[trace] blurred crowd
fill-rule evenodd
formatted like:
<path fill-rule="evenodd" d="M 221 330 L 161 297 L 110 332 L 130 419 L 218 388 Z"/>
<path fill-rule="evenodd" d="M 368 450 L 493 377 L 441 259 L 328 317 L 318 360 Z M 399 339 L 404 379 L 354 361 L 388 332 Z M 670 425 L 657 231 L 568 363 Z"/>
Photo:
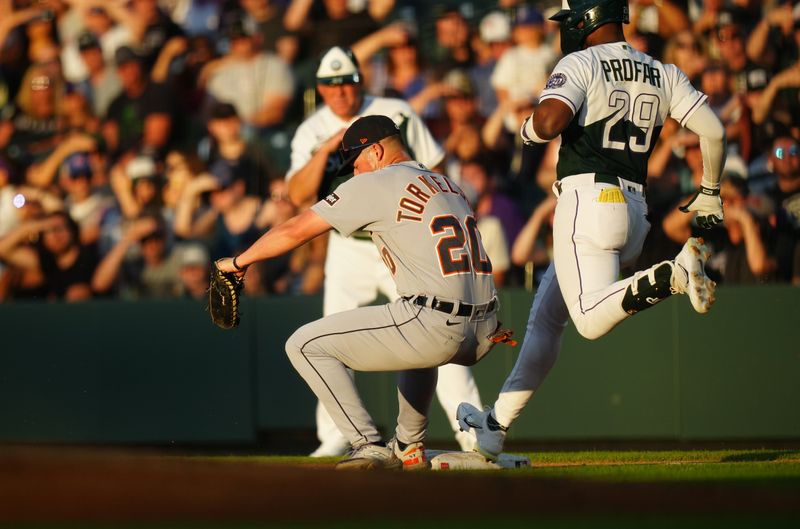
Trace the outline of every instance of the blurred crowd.
<path fill-rule="evenodd" d="M 321 104 L 314 77 L 320 55 L 333 45 L 351 47 L 360 62 L 365 93 L 402 98 L 421 116 L 446 153 L 444 168 L 470 195 L 500 284 L 532 288 L 551 258 L 552 192 L 559 143 L 523 148 L 518 133 L 520 122 L 536 108 L 537 98 L 560 54 L 557 25 L 547 19 L 560 7 L 560 0 L 522 1 L 300 0 L 0 0 L 0 301 L 39 299 L 75 301 L 92 298 L 205 297 L 210 262 L 246 248 L 260 235 L 308 205 L 292 203 L 284 177 L 290 164 L 290 144 L 296 127 Z M 796 0 L 630 0 L 631 23 L 625 27 L 631 45 L 683 70 L 708 99 L 728 130 L 728 156 L 721 188 L 726 220 L 719 228 L 703 233 L 676 207 L 699 185 L 703 165 L 697 137 L 670 121 L 664 125 L 650 161 L 647 193 L 652 227 L 643 263 L 672 258 L 688 236 L 701 234 L 713 247 L 712 276 L 722 284 L 800 283 L 800 3 Z M 322 286 L 325 243 L 317 240 L 279 259 L 248 269 L 246 295 L 316 294 Z"/>

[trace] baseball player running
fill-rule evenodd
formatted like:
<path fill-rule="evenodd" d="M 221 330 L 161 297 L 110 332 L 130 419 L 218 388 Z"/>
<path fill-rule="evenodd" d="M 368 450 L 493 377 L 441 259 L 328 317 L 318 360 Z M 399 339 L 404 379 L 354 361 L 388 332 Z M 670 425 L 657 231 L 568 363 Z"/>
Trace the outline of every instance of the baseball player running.
<path fill-rule="evenodd" d="M 337 465 L 341 468 L 427 468 L 423 444 L 427 422 L 427 413 L 436 385 L 437 367 L 449 363 L 472 365 L 490 351 L 497 328 L 497 299 L 489 262 L 478 233 L 476 220 L 460 189 L 447 178 L 412 160 L 405 150 L 397 125 L 388 117 L 372 115 L 357 119 L 345 132 L 341 146 L 347 166 L 352 162 L 355 176 L 305 212 L 268 232 L 235 259 L 220 259 L 219 268 L 226 272 L 240 271 L 254 262 L 280 255 L 334 228 L 346 237 L 360 229 L 369 233 L 401 297 L 386 305 L 364 307 L 328 315 L 299 329 L 287 341 L 286 350 L 291 362 L 321 402 L 352 446 L 352 454 Z M 363 371 L 399 371 L 398 389 L 399 411 L 395 437 L 386 445 L 359 397 L 347 368 Z"/>
<path fill-rule="evenodd" d="M 557 359 L 568 315 L 581 335 L 592 340 L 603 336 L 624 319 L 676 293 L 687 293 L 696 312 L 706 313 L 713 302 L 715 284 L 707 278 L 703 267 L 710 254 L 701 239 L 690 238 L 674 260 L 661 262 L 624 280 L 617 280 L 621 266 L 631 265 L 640 253 L 649 226 L 644 195 L 648 159 L 667 116 L 701 136 L 704 171 L 701 189 L 682 211 L 696 213 L 699 226 L 707 228 L 723 220 L 723 212 L 719 192 L 719 177 L 725 154 L 725 130 L 705 101 L 707 97 L 693 88 L 684 74 L 674 65 L 662 63 L 626 44 L 621 24 L 629 21 L 627 0 L 564 0 L 563 9 L 551 18 L 559 21 L 564 58 L 555 66 L 535 112 L 523 125 L 520 133 L 526 142 L 545 142 L 562 135 L 554 192 L 558 198 L 554 221 L 554 264 L 546 271 L 534 299 L 521 352 L 493 408 L 482 411 L 467 403 L 460 404 L 457 417 L 464 430 L 475 429 L 479 451 L 491 460 L 501 453 L 507 430 L 542 383 Z"/>
<path fill-rule="evenodd" d="M 403 140 L 418 161 L 434 169 L 443 159 L 444 153 L 423 122 L 405 101 L 399 99 L 364 96 L 357 60 L 350 49 L 334 47 L 323 54 L 316 74 L 318 90 L 325 104 L 300 125 L 291 143 L 291 166 L 287 174 L 291 199 L 298 205 L 327 196 L 352 174 L 337 174 L 341 162 L 339 148 L 345 128 L 359 116 L 377 114 L 388 116 L 399 126 Z M 381 292 L 391 300 L 399 298 L 392 276 L 384 265 L 368 234 L 360 230 L 347 238 L 334 231 L 330 235 L 325 269 L 323 315 L 328 315 L 368 304 Z M 473 448 L 474 438 L 460 431 L 454 414 L 461 400 L 480 406 L 480 397 L 469 367 L 449 364 L 440 370 L 437 394 L 459 442 L 465 451 Z M 333 423 L 322 405 L 317 406 L 317 433 L 322 445 L 310 455 L 319 456 L 342 455 L 350 445 Z"/>

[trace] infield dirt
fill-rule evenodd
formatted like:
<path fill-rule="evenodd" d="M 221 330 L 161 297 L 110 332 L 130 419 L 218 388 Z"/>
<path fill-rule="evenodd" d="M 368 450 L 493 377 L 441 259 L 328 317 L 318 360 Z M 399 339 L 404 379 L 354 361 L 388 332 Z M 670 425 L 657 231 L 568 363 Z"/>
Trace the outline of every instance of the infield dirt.
<path fill-rule="evenodd" d="M 649 514 L 675 515 L 757 513 L 794 516 L 800 514 L 800 498 L 797 487 L 778 484 L 698 482 L 606 482 L 537 476 L 535 472 L 500 471 L 465 473 L 336 472 L 331 463 L 299 464 L 168 456 L 154 452 L 54 447 L 5 447 L 0 454 L 0 524 L 96 522 L 116 525 L 121 522 L 298 521 L 329 521 L 377 518 L 406 519 L 452 519 L 460 514 L 469 519 L 518 519 L 530 516 Z M 481 509 L 480 505 L 503 507 L 499 509 Z"/>

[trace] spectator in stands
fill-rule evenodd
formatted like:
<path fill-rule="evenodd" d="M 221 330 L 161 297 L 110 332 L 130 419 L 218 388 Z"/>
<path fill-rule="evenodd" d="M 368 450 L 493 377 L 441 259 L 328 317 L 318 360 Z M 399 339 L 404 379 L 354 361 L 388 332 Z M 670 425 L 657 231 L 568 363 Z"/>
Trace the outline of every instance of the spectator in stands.
<path fill-rule="evenodd" d="M 499 60 L 491 78 L 491 82 L 496 91 L 499 104 L 511 100 L 512 105 L 537 99 L 542 89 L 556 60 L 551 48 L 544 43 L 543 25 L 544 21 L 542 14 L 534 8 L 525 6 L 518 9 L 513 28 L 514 46 L 505 52 Z M 506 117 L 508 130 L 517 129 L 516 118 L 512 112 Z"/>
<path fill-rule="evenodd" d="M 542 276 L 552 260 L 552 249 L 553 245 L 552 232 L 552 227 L 556 202 L 556 198 L 551 194 L 539 203 L 536 207 L 514 242 L 511 249 L 511 262 L 518 267 L 524 267 L 526 288 L 531 289 L 540 282 Z"/>
<path fill-rule="evenodd" d="M 493 11 L 485 16 L 481 21 L 479 27 L 479 37 L 478 42 L 479 50 L 476 55 L 476 61 L 469 71 L 471 79 L 475 87 L 478 98 L 478 110 L 481 115 L 488 118 L 497 107 L 497 96 L 491 82 L 492 75 L 498 62 L 505 52 L 513 46 L 513 42 L 511 38 L 511 23 L 507 14 L 499 11 Z"/>
<path fill-rule="evenodd" d="M 689 28 L 689 21 L 678 1 L 672 0 L 630 0 L 629 4 L 630 12 L 630 23 L 624 27 L 626 36 L 637 33 L 646 39 L 648 52 L 657 56 L 661 55 L 665 39 Z"/>
<path fill-rule="evenodd" d="M 131 220 L 138 218 L 144 214 L 161 215 L 162 201 L 161 188 L 163 184 L 160 172 L 155 160 L 146 154 L 129 158 L 127 162 L 117 164 L 111 171 L 111 186 L 116 198 L 119 209 L 124 219 Z"/>
<path fill-rule="evenodd" d="M 34 220 L 23 223 L 0 240 L 0 261 L 19 270 L 38 275 L 42 279 L 40 295 L 48 300 L 82 301 L 92 297 L 91 281 L 97 262 L 97 257 L 94 249 L 80 244 L 78 226 L 66 212 L 60 211 L 49 214 L 40 220 Z M 29 244 L 30 240 L 36 240 L 36 244 Z"/>
<path fill-rule="evenodd" d="M 117 160 L 124 155 L 140 151 L 156 154 L 166 147 L 170 137 L 172 125 L 172 97 L 164 84 L 151 82 L 147 76 L 147 71 L 142 59 L 133 49 L 124 46 L 118 49 L 115 56 L 118 74 L 124 90 L 110 105 L 103 128 L 103 134 L 109 152 L 113 153 L 113 159 Z"/>
<path fill-rule="evenodd" d="M 443 146 L 446 154 L 445 163 L 445 171 L 447 175 L 457 181 L 461 180 L 461 167 L 462 163 L 485 154 L 485 148 L 481 138 L 480 128 L 484 122 L 477 112 L 478 104 L 476 94 L 472 83 L 466 70 L 456 69 L 449 72 L 441 83 L 444 103 L 444 112 L 442 118 L 435 120 L 430 120 L 430 128 L 433 135 Z"/>
<path fill-rule="evenodd" d="M 768 158 L 769 173 L 749 182 L 751 190 L 758 200 L 766 201 L 774 212 L 770 219 L 774 241 L 774 253 L 776 260 L 778 281 L 797 283 L 800 276 L 800 262 L 798 256 L 800 241 L 800 147 L 797 140 L 790 136 L 783 135 L 776 138 L 773 142 Z"/>
<path fill-rule="evenodd" d="M 180 251 L 180 268 L 179 272 L 180 282 L 180 290 L 182 297 L 198 300 L 207 300 L 209 284 L 210 260 L 206 249 L 202 244 L 194 243 L 183 245 Z"/>
<path fill-rule="evenodd" d="M 242 132 L 243 125 L 234 105 L 227 103 L 215 103 L 212 108 L 207 126 L 209 135 L 202 144 L 202 155 L 209 167 L 218 161 L 223 161 L 235 169 L 238 174 L 244 175 L 247 185 L 247 194 L 265 197 L 269 194 L 268 183 L 271 179 L 282 177 L 282 173 L 278 173 L 278 164 L 270 158 L 268 150 L 254 141 L 246 142 Z"/>
<path fill-rule="evenodd" d="M 0 238 L 19 224 L 19 217 L 18 210 L 21 204 L 20 202 L 18 188 L 14 179 L 14 173 L 12 165 L 2 153 L 0 153 Z"/>
<path fill-rule="evenodd" d="M 213 260 L 227 255 L 234 255 L 254 242 L 262 234 L 257 222 L 258 215 L 261 208 L 261 201 L 258 197 L 247 195 L 245 176 L 237 167 L 229 165 L 225 160 L 218 160 L 210 168 L 210 173 L 196 177 L 186 187 L 177 207 L 174 228 L 177 235 L 185 239 L 194 239 L 210 237 L 210 252 Z M 201 206 L 201 196 L 205 193 L 210 193 L 208 207 Z"/>
<path fill-rule="evenodd" d="M 127 3 L 123 2 L 109 2 L 105 0 L 88 0 L 99 7 L 103 7 L 116 22 L 127 27 L 131 35 L 134 49 L 136 49 L 148 71 L 155 62 L 159 52 L 169 39 L 184 35 L 183 30 L 164 12 L 159 8 L 157 0 L 131 0 Z"/>
<path fill-rule="evenodd" d="M 360 4 L 361 9 L 357 8 L 358 3 L 352 3 L 345 0 L 324 0 L 318 3 L 313 0 L 291 0 L 283 19 L 286 30 L 299 32 L 309 47 L 307 51 L 308 56 L 316 58 L 329 48 L 335 46 L 349 47 L 356 42 L 379 29 L 380 25 L 394 5 L 394 1 L 381 1 L 371 0 Z"/>
<path fill-rule="evenodd" d="M 485 158 L 477 157 L 463 163 L 461 170 L 462 179 L 470 184 L 477 194 L 477 199 L 473 208 L 478 218 L 482 216 L 491 216 L 497 218 L 502 225 L 504 237 L 507 242 L 507 249 L 511 246 L 517 237 L 525 221 L 516 204 L 512 199 L 496 189 L 494 178 L 491 168 Z"/>
<path fill-rule="evenodd" d="M 475 214 L 478 229 L 487 255 L 491 262 L 493 278 L 496 286 L 504 286 L 506 279 L 506 274 L 510 266 L 509 253 L 509 244 L 500 219 L 490 213 L 486 207 L 481 207 L 481 202 L 485 202 L 485 196 L 487 192 L 489 176 L 483 163 L 477 159 L 463 163 L 461 186 Z"/>
<path fill-rule="evenodd" d="M 434 47 L 426 53 L 426 57 L 429 61 L 429 65 L 436 77 L 441 78 L 448 72 L 456 68 L 468 69 L 474 64 L 474 55 L 470 43 L 470 28 L 468 23 L 457 7 L 445 7 L 440 9 L 435 22 L 435 29 L 436 41 Z"/>
<path fill-rule="evenodd" d="M 122 91 L 122 84 L 115 68 L 109 65 L 103 56 L 103 52 L 100 46 L 100 42 L 92 33 L 83 33 L 78 39 L 78 49 L 80 53 L 79 59 L 84 67 L 86 74 L 82 79 L 75 79 L 78 83 L 77 89 L 85 95 L 96 116 L 104 117 L 109 105 Z"/>
<path fill-rule="evenodd" d="M 180 293 L 180 252 L 172 252 L 168 250 L 166 227 L 162 219 L 157 216 L 146 215 L 127 225 L 124 235 L 114 247 L 100 262 L 92 278 L 92 287 L 96 293 L 105 294 L 115 287 L 122 298 L 159 298 L 178 297 Z M 137 257 L 133 259 L 126 259 L 134 245 L 138 245 Z"/>
<path fill-rule="evenodd" d="M 217 101 L 230 103 L 235 106 L 238 114 L 244 123 L 256 130 L 273 126 L 281 123 L 292 97 L 294 82 L 291 71 L 283 60 L 273 53 L 259 51 L 255 39 L 246 33 L 240 23 L 235 23 L 227 30 L 230 41 L 230 52 L 221 58 L 208 63 L 201 74 L 201 81 L 207 81 L 207 90 Z"/>
<path fill-rule="evenodd" d="M 671 36 L 664 47 L 663 62 L 674 64 L 684 72 L 691 81 L 696 81 L 703 71 L 706 65 L 707 59 L 700 41 L 691 31 L 687 29 L 679 32 Z"/>
<path fill-rule="evenodd" d="M 299 51 L 299 41 L 296 35 L 289 32 L 284 26 L 283 22 L 286 10 L 280 3 L 273 0 L 239 0 L 239 4 L 245 11 L 244 25 L 249 34 L 255 37 L 259 49 L 278 55 L 287 64 L 292 64 L 297 60 Z"/>
<path fill-rule="evenodd" d="M 80 242 L 85 245 L 93 245 L 97 243 L 100 237 L 102 220 L 104 213 L 114 205 L 112 198 L 93 189 L 93 181 L 96 177 L 96 172 L 104 172 L 104 165 L 99 154 L 95 152 L 76 152 L 66 159 L 61 170 L 60 187 L 66 192 L 65 205 L 70 215 L 80 227 Z"/>
<path fill-rule="evenodd" d="M 166 157 L 164 171 L 165 178 L 164 185 L 162 189 L 162 201 L 164 205 L 163 215 L 170 226 L 173 226 L 175 210 L 186 186 L 200 171 L 202 163 L 195 157 L 186 154 L 180 151 L 170 151 Z"/>
<path fill-rule="evenodd" d="M 123 46 L 135 46 L 133 34 L 128 26 L 124 23 L 118 23 L 112 18 L 104 6 L 112 3 L 104 0 L 85 0 L 77 3 L 74 8 L 78 10 L 87 32 L 94 36 L 99 42 L 101 48 L 104 62 L 113 68 L 117 49 Z M 67 44 L 62 55 L 65 59 L 65 71 L 70 62 L 76 58 L 73 51 L 68 51 L 72 45 Z M 65 57 L 73 57 L 68 59 Z"/>
<path fill-rule="evenodd" d="M 781 4 L 766 12 L 760 19 L 747 39 L 746 50 L 747 57 L 758 64 L 768 67 L 773 70 L 782 70 L 800 60 L 800 23 L 800 8 L 793 7 L 793 2 L 784 0 Z"/>
<path fill-rule="evenodd" d="M 58 143 L 60 130 L 57 118 L 57 109 L 58 99 L 63 91 L 63 84 L 57 79 L 50 77 L 40 66 L 33 66 L 26 72 L 16 99 L 17 105 L 8 105 L 0 110 L 0 146 L 13 162 L 23 169 L 27 168 L 33 162 L 42 160 Z"/>

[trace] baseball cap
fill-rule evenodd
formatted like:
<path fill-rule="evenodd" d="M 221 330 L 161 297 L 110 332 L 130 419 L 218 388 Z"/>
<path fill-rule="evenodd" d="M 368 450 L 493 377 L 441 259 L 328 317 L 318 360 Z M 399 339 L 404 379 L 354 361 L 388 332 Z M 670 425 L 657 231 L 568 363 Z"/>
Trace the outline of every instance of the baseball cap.
<path fill-rule="evenodd" d="M 443 81 L 444 84 L 456 91 L 461 97 L 473 97 L 475 93 L 473 84 L 466 71 L 459 69 L 454 69 L 447 73 Z"/>
<path fill-rule="evenodd" d="M 769 73 L 765 68 L 756 66 L 745 69 L 745 74 L 746 88 L 748 92 L 760 90 L 764 89 L 768 85 L 770 77 Z"/>
<path fill-rule="evenodd" d="M 193 266 L 205 266 L 209 264 L 209 256 L 208 252 L 204 246 L 199 244 L 189 244 L 184 247 L 180 255 L 180 264 L 182 267 Z"/>
<path fill-rule="evenodd" d="M 246 37 L 250 37 L 250 34 L 246 30 L 244 24 L 240 18 L 231 22 L 226 26 L 225 30 L 225 34 L 228 39 L 233 39 Z"/>
<path fill-rule="evenodd" d="M 495 11 L 486 15 L 481 21 L 479 27 L 479 32 L 481 40 L 488 43 L 503 42 L 510 40 L 511 36 L 511 26 L 509 17 L 503 12 Z"/>
<path fill-rule="evenodd" d="M 126 63 L 133 62 L 141 62 L 142 58 L 129 46 L 120 46 L 115 52 L 115 62 L 118 66 Z"/>
<path fill-rule="evenodd" d="M 77 152 L 68 157 L 65 162 L 64 167 L 68 176 L 72 179 L 83 177 L 91 178 L 92 174 L 92 169 L 88 153 L 82 152 Z"/>
<path fill-rule="evenodd" d="M 224 159 L 217 159 L 209 168 L 209 173 L 216 179 L 219 186 L 218 190 L 223 190 L 230 187 L 239 180 L 243 178 L 242 172 L 238 163 L 228 161 Z"/>
<path fill-rule="evenodd" d="M 128 176 L 132 182 L 142 178 L 155 178 L 157 175 L 157 168 L 155 162 L 151 156 L 141 155 L 130 160 L 127 164 L 125 169 Z"/>
<path fill-rule="evenodd" d="M 544 23 L 544 18 L 541 12 L 531 6 L 522 5 L 516 12 L 514 22 L 514 26 L 527 25 L 540 25 Z"/>
<path fill-rule="evenodd" d="M 211 110 L 210 119 L 226 119 L 232 117 L 238 117 L 238 114 L 234 105 L 224 102 L 219 102 L 214 104 Z"/>
<path fill-rule="evenodd" d="M 334 46 L 325 52 L 320 61 L 316 74 L 317 83 L 329 85 L 352 84 L 361 82 L 361 77 L 357 59 L 351 49 Z"/>
<path fill-rule="evenodd" d="M 80 51 L 84 51 L 89 49 L 100 48 L 100 43 L 96 36 L 89 32 L 84 32 L 78 37 L 77 41 L 78 47 Z"/>
<path fill-rule="evenodd" d="M 349 169 L 360 153 L 365 148 L 375 144 L 388 137 L 400 134 L 400 132 L 396 124 L 388 117 L 381 115 L 369 115 L 357 119 L 346 131 L 342 140 L 341 154 L 344 161 L 339 170 L 339 174 L 343 174 L 343 169 Z"/>

